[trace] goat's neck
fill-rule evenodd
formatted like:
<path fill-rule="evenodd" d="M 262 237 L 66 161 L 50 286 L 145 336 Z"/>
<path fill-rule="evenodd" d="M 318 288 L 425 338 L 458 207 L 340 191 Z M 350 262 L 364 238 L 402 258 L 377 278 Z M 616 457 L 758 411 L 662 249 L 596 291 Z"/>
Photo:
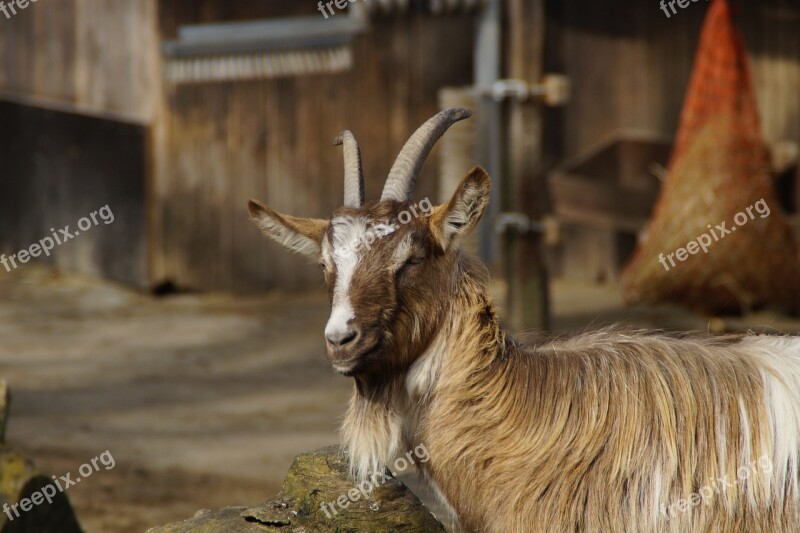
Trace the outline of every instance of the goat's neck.
<path fill-rule="evenodd" d="M 454 289 L 455 296 L 438 330 L 424 351 L 404 376 L 404 388 L 411 406 L 424 406 L 441 386 L 445 386 L 449 383 L 463 383 L 489 370 L 506 356 L 507 335 L 500 326 L 489 297 L 487 287 L 488 276 L 483 265 L 465 257 L 460 266 Z"/>
<path fill-rule="evenodd" d="M 482 264 L 466 256 L 461 256 L 453 280 L 455 297 L 448 302 L 438 329 L 416 361 L 407 369 L 368 380 L 358 380 L 342 427 L 342 440 L 350 455 L 351 472 L 356 479 L 363 480 L 403 452 L 402 445 L 413 446 L 417 444 L 417 425 L 431 399 L 441 385 L 467 382 L 475 379 L 504 357 L 506 352 L 506 334 L 500 327 L 492 307 L 487 289 L 488 274 Z"/>

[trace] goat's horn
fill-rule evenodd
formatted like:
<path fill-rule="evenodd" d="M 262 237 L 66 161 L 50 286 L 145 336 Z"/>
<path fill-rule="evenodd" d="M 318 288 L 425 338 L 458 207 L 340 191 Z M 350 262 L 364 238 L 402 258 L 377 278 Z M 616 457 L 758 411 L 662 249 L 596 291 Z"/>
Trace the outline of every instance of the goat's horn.
<path fill-rule="evenodd" d="M 334 145 L 343 145 L 344 163 L 344 205 L 347 207 L 359 208 L 363 206 L 364 200 L 364 185 L 360 151 L 356 140 L 352 133 L 348 130 L 344 130 L 334 139 Z"/>
<path fill-rule="evenodd" d="M 440 112 L 425 123 L 411 136 L 402 149 L 390 171 L 380 200 L 387 200 L 406 201 L 411 197 L 419 171 L 434 145 L 450 126 L 456 122 L 471 117 L 471 111 L 463 108 L 450 108 Z"/>

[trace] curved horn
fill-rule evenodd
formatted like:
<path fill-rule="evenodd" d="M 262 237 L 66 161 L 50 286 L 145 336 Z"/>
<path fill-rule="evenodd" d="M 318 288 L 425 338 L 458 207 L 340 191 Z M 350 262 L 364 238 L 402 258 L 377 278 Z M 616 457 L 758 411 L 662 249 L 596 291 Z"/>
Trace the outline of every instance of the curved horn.
<path fill-rule="evenodd" d="M 344 161 L 344 205 L 347 207 L 358 208 L 362 207 L 364 200 L 364 184 L 360 152 L 358 144 L 352 133 L 348 130 L 344 130 L 334 139 L 334 145 L 343 145 Z"/>
<path fill-rule="evenodd" d="M 406 201 L 411 197 L 419 171 L 434 145 L 450 126 L 456 122 L 471 117 L 471 111 L 463 108 L 450 108 L 440 112 L 426 122 L 411 136 L 402 149 L 390 171 L 380 201 L 387 200 Z"/>

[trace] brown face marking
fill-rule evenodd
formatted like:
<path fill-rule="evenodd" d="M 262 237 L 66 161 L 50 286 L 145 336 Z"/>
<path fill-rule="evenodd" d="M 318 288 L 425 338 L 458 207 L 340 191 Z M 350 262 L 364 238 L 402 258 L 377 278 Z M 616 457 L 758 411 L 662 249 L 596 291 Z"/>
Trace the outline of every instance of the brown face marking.
<path fill-rule="evenodd" d="M 336 369 L 344 374 L 354 374 L 376 364 L 405 367 L 412 362 L 421 344 L 432 336 L 438 310 L 433 302 L 440 301 L 442 288 L 447 286 L 447 256 L 436 245 L 429 228 L 428 212 L 406 203 L 382 202 L 359 210 L 343 208 L 334 213 L 322 247 L 323 259 L 332 307 L 330 318 L 326 326 L 327 354 Z M 403 346 L 404 359 L 388 361 L 382 354 L 398 353 L 397 346 Z"/>

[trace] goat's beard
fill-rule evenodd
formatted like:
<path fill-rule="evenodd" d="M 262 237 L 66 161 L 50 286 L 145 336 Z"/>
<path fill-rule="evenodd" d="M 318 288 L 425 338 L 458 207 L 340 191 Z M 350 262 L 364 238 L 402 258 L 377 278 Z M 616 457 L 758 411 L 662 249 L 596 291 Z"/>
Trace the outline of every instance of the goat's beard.
<path fill-rule="evenodd" d="M 341 439 L 347 453 L 351 476 L 358 482 L 366 481 L 374 474 L 379 472 L 395 458 L 401 447 L 403 423 L 398 407 L 398 395 L 401 391 L 402 380 L 396 379 L 379 387 L 371 387 L 362 383 L 357 383 L 341 428 Z"/>

